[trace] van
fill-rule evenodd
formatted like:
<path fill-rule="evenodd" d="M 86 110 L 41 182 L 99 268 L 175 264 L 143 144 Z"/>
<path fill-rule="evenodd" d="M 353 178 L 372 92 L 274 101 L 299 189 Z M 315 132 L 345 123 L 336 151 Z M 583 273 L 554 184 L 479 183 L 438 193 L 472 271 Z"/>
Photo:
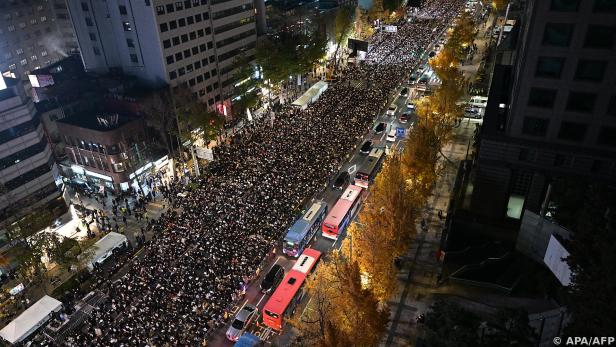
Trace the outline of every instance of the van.
<path fill-rule="evenodd" d="M 392 127 L 392 128 L 388 133 L 386 139 L 386 141 L 391 142 L 395 142 L 396 138 L 396 129 Z"/>
<path fill-rule="evenodd" d="M 472 106 L 481 107 L 486 107 L 488 98 L 487 97 L 479 96 L 472 96 L 470 99 L 468 104 Z"/>

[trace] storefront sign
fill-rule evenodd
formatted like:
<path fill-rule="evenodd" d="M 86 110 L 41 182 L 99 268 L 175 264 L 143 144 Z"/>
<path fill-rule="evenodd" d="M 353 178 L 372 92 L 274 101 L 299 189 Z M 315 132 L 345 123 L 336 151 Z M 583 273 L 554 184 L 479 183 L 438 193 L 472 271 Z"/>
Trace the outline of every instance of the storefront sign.
<path fill-rule="evenodd" d="M 97 178 L 111 182 L 113 181 L 111 177 L 87 170 L 85 170 L 85 174 L 88 176 L 96 177 Z"/>

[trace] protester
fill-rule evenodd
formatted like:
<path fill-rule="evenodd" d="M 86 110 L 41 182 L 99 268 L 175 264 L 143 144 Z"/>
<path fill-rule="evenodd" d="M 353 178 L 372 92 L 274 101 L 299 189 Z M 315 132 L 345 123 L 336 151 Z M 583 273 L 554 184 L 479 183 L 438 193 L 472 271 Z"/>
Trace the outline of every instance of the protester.
<path fill-rule="evenodd" d="M 324 93 L 319 100 L 305 110 L 287 107 L 276 113 L 274 122 L 266 116 L 245 127 L 232 138 L 231 144 L 221 144 L 215 151 L 216 160 L 200 178 L 182 178 L 156 185 L 170 207 L 177 208 L 182 212 L 169 211 L 148 225 L 154 236 L 145 248 L 144 255 L 135 259 L 126 275 L 104 286 L 107 300 L 91 312 L 84 327 L 75 331 L 64 342 L 71 346 L 197 346 L 203 344 L 209 333 L 224 324 L 230 305 L 243 296 L 246 284 L 251 282 L 259 265 L 276 245 L 305 199 L 321 192 L 328 178 L 339 170 L 347 154 L 369 129 L 395 88 L 406 79 L 413 67 L 420 63 L 420 55 L 446 28 L 463 4 L 462 0 L 427 0 L 415 19 L 398 23 L 398 33 L 376 33 L 365 63 L 347 68 L 345 74 Z M 187 181 L 197 187 L 184 196 Z"/>

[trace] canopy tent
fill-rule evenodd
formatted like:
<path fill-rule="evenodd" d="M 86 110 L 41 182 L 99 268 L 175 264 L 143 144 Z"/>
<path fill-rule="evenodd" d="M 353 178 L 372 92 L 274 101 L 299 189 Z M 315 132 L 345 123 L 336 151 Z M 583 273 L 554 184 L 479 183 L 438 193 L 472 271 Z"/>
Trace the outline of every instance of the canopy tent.
<path fill-rule="evenodd" d="M 327 82 L 323 81 L 319 81 L 312 86 L 300 97 L 292 103 L 292 106 L 298 107 L 302 109 L 306 109 L 308 105 L 316 101 L 321 95 L 326 89 L 327 91 L 328 86 Z"/>
<path fill-rule="evenodd" d="M 104 262 L 112 253 L 114 249 L 115 249 L 129 245 L 126 236 L 115 232 L 111 232 L 102 238 L 87 250 L 89 259 L 86 264 L 89 269 L 93 270 L 95 264 Z"/>
<path fill-rule="evenodd" d="M 51 297 L 46 295 L 31 306 L 20 315 L 12 321 L 0 331 L 0 337 L 11 344 L 15 344 L 25 339 L 50 319 L 52 313 L 60 310 L 62 306 L 61 302 Z"/>

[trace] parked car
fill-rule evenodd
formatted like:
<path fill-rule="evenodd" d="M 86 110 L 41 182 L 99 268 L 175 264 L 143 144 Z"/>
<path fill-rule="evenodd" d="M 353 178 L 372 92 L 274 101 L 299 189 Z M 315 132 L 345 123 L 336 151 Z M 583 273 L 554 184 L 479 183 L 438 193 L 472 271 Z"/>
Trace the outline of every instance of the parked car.
<path fill-rule="evenodd" d="M 229 340 L 233 341 L 237 341 L 242 334 L 246 327 L 257 317 L 258 313 L 257 307 L 252 305 L 246 304 L 236 315 L 231 325 L 226 332 L 226 336 Z"/>
<path fill-rule="evenodd" d="M 405 87 L 400 91 L 400 95 L 404 97 L 406 97 L 408 94 L 408 89 L 409 88 Z"/>
<path fill-rule="evenodd" d="M 386 124 L 382 122 L 381 122 L 375 127 L 374 132 L 375 130 L 375 134 L 379 134 L 382 133 L 385 129 L 386 128 Z"/>
<path fill-rule="evenodd" d="M 350 182 L 350 176 L 348 172 L 344 171 L 337 176 L 332 186 L 334 189 L 341 190 L 345 189 L 346 187 Z"/>
<path fill-rule="evenodd" d="M 410 100 L 408 100 L 407 103 L 407 110 L 411 111 L 412 113 L 415 109 L 415 106 L 413 102 Z"/>
<path fill-rule="evenodd" d="M 386 112 L 386 115 L 390 116 L 394 116 L 397 110 L 397 106 L 393 104 L 391 105 L 390 105 Z"/>
<path fill-rule="evenodd" d="M 360 153 L 364 154 L 368 154 L 372 148 L 372 142 L 368 140 L 367 142 L 366 140 L 360 148 Z"/>
<path fill-rule="evenodd" d="M 399 119 L 400 123 L 407 123 L 409 119 L 410 115 L 407 113 L 400 115 Z"/>
<path fill-rule="evenodd" d="M 278 264 L 274 264 L 270 270 L 265 276 L 260 285 L 261 292 L 266 294 L 274 291 L 280 283 L 284 276 L 284 268 Z"/>

